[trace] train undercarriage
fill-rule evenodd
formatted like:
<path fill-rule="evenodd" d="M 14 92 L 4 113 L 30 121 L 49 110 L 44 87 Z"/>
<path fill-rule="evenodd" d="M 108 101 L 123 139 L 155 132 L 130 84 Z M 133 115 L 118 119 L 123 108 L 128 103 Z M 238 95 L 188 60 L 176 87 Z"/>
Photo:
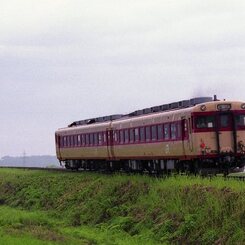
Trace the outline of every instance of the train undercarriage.
<path fill-rule="evenodd" d="M 174 159 L 162 160 L 120 160 L 116 161 L 98 160 L 66 160 L 60 163 L 67 169 L 86 171 L 114 172 L 138 173 L 141 174 L 145 173 L 157 175 L 168 174 L 175 172 L 176 173 L 183 173 L 199 175 L 214 175 L 219 173 L 223 173 L 224 175 L 228 175 L 229 173 L 243 171 L 245 164 L 245 156 L 237 158 L 227 155 L 217 158 L 203 159 L 181 160 Z"/>

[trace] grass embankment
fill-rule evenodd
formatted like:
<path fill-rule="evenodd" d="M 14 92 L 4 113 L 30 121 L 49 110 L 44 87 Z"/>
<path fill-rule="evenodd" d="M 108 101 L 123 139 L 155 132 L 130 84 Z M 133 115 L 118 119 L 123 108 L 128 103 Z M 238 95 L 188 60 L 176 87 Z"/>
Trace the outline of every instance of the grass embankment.
<path fill-rule="evenodd" d="M 35 245 L 54 244 L 161 244 L 245 244 L 245 183 L 233 180 L 213 179 L 206 179 L 182 176 L 163 179 L 157 179 L 146 176 L 105 175 L 93 173 L 49 172 L 45 171 L 0 169 L 0 244 L 31 244 Z"/>

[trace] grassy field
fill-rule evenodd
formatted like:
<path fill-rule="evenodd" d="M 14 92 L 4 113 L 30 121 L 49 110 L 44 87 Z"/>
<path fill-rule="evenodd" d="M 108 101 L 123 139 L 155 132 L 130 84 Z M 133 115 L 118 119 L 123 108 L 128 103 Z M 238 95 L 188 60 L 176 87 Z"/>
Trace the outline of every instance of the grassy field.
<path fill-rule="evenodd" d="M 158 179 L 146 176 L 112 175 L 106 175 L 94 173 L 80 173 L 33 170 L 0 169 L 0 244 L 10 245 L 15 244 L 37 245 L 50 244 L 110 244 L 228 244 L 245 244 L 245 182 L 233 180 L 224 180 L 220 178 L 207 179 L 198 177 L 178 176 Z"/>

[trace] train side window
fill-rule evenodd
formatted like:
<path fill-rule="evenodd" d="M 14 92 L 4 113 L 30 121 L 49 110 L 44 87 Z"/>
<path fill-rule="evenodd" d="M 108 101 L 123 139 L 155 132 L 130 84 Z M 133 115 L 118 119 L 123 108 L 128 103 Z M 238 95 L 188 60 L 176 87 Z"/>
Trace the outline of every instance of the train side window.
<path fill-rule="evenodd" d="M 164 139 L 168 140 L 170 138 L 169 129 L 169 124 L 165 124 L 164 127 Z"/>
<path fill-rule="evenodd" d="M 118 130 L 114 131 L 114 142 L 117 143 L 118 143 L 119 138 L 118 135 L 118 131 L 116 131 Z"/>
<path fill-rule="evenodd" d="M 81 146 L 81 135 L 78 135 L 77 138 L 77 142 L 78 146 Z"/>
<path fill-rule="evenodd" d="M 124 132 L 125 131 L 121 130 L 119 131 L 120 143 L 121 144 L 125 143 L 124 142 Z"/>
<path fill-rule="evenodd" d="M 133 143 L 134 141 L 134 130 L 132 127 L 130 130 L 130 135 L 129 133 L 130 139 L 130 143 Z"/>
<path fill-rule="evenodd" d="M 177 138 L 177 134 L 176 125 L 175 123 L 171 123 L 171 139 L 176 139 Z"/>
<path fill-rule="evenodd" d="M 67 136 L 67 147 L 70 147 L 70 136 Z"/>
<path fill-rule="evenodd" d="M 107 133 L 105 132 L 103 132 L 103 144 L 105 144 L 106 146 L 107 142 Z"/>
<path fill-rule="evenodd" d="M 85 143 L 87 145 L 89 145 L 89 134 L 86 134 Z"/>
<path fill-rule="evenodd" d="M 77 146 L 78 144 L 78 135 L 74 135 L 74 145 Z"/>
<path fill-rule="evenodd" d="M 93 145 L 94 144 L 94 140 L 92 132 L 91 134 L 90 132 L 89 137 L 90 145 Z"/>
<path fill-rule="evenodd" d="M 134 133 L 135 131 L 135 141 L 138 142 L 139 140 L 139 128 L 135 128 Z"/>
<path fill-rule="evenodd" d="M 82 146 L 85 146 L 85 135 L 83 133 L 81 136 L 81 142 Z"/>
<path fill-rule="evenodd" d="M 161 124 L 162 125 L 157 125 L 157 138 L 158 140 L 162 140 L 163 138 L 163 125 Z"/>
<path fill-rule="evenodd" d="M 100 131 L 98 134 L 98 145 L 102 145 L 102 135 Z"/>
<path fill-rule="evenodd" d="M 69 140 L 71 148 L 73 145 L 73 136 L 69 136 Z"/>
<path fill-rule="evenodd" d="M 158 126 L 155 125 L 151 126 L 151 135 L 152 141 L 156 141 L 157 137 L 157 127 Z"/>
<path fill-rule="evenodd" d="M 150 132 L 151 130 L 150 126 L 146 126 L 145 130 L 146 128 L 146 138 L 145 136 L 147 142 L 148 141 L 151 139 L 151 132 Z"/>
<path fill-rule="evenodd" d="M 67 137 L 65 135 L 63 138 L 63 144 L 65 148 L 67 145 Z"/>
<path fill-rule="evenodd" d="M 145 129 L 146 128 L 142 127 L 140 129 L 140 141 L 143 142 L 145 141 Z"/>
<path fill-rule="evenodd" d="M 128 129 L 125 129 L 124 131 L 124 135 L 125 143 L 128 143 L 129 141 L 129 134 Z"/>
<path fill-rule="evenodd" d="M 96 133 L 94 133 L 94 145 L 98 145 L 98 134 Z"/>

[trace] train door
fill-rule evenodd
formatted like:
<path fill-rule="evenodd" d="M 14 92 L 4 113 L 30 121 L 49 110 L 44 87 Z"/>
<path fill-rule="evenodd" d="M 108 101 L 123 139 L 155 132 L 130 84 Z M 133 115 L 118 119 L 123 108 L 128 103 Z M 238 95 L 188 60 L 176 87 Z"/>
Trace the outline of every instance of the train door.
<path fill-rule="evenodd" d="M 231 112 L 222 112 L 217 115 L 216 120 L 216 131 L 217 145 L 217 149 L 218 153 L 229 153 L 233 152 L 233 153 L 237 151 L 236 140 L 236 132 L 234 116 Z"/>
<path fill-rule="evenodd" d="M 182 137 L 182 141 L 183 155 L 186 155 L 186 151 L 188 150 L 189 146 L 189 138 L 188 125 L 188 121 L 187 119 L 183 119 L 181 120 L 181 124 L 182 134 L 181 132 Z"/>
<path fill-rule="evenodd" d="M 108 128 L 106 131 L 106 135 L 107 151 L 108 159 L 112 159 L 110 160 L 114 159 L 114 145 L 113 134 L 113 130 Z"/>

